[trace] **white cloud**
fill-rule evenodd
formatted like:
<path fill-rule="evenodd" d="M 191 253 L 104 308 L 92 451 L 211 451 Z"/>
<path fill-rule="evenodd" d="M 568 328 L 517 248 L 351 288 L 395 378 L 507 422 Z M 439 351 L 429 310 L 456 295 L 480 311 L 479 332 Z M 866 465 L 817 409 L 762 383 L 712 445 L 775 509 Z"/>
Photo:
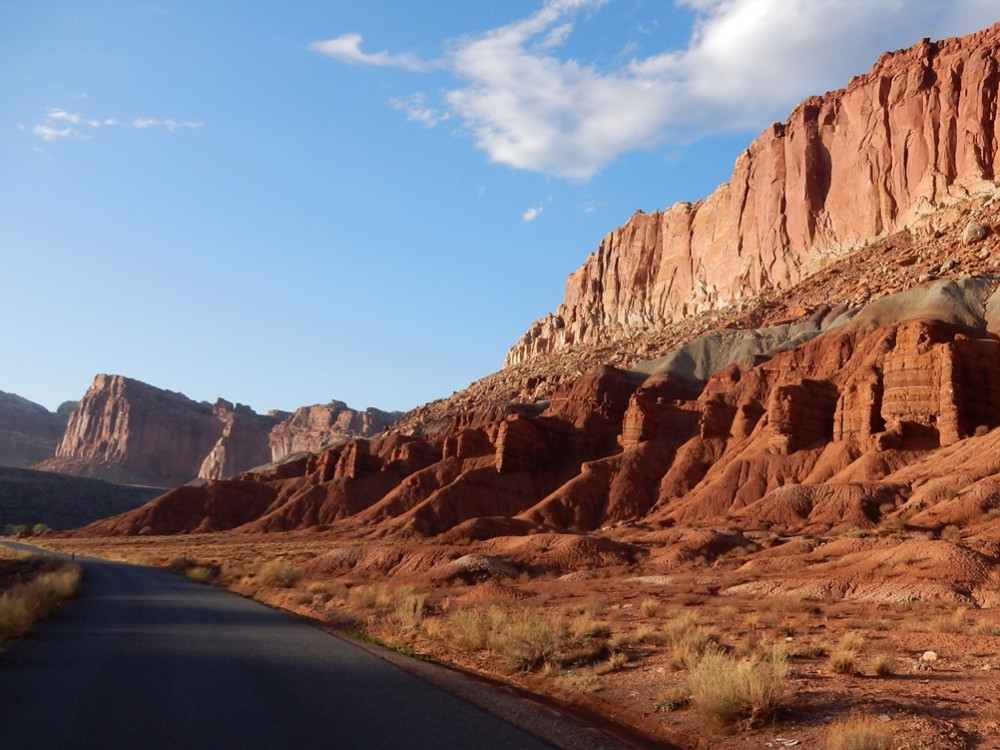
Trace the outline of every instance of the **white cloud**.
<path fill-rule="evenodd" d="M 360 33 L 345 33 L 338 37 L 329 40 L 315 42 L 309 45 L 309 49 L 348 63 L 381 67 L 387 67 L 420 72 L 429 70 L 434 64 L 425 62 L 411 53 L 390 54 L 385 51 L 371 54 L 361 51 L 361 45 L 364 39 Z"/>
<path fill-rule="evenodd" d="M 909 46 L 926 36 L 939 38 L 973 31 L 997 21 L 996 0 L 696 0 L 675 0 L 674 4 L 694 12 L 694 24 L 685 47 L 662 50 L 644 58 L 622 59 L 609 68 L 575 59 L 564 52 L 580 11 L 595 13 L 611 0 L 547 0 L 535 14 L 485 33 L 453 42 L 441 61 L 424 62 L 408 54 L 362 53 L 360 34 L 348 34 L 310 47 L 347 62 L 422 71 L 444 69 L 457 83 L 444 94 L 444 105 L 459 118 L 492 161 L 521 169 L 584 181 L 626 151 L 651 148 L 667 143 L 682 144 L 714 132 L 759 129 L 775 119 L 783 119 L 793 104 L 806 96 L 845 85 L 851 76 L 865 72 L 883 51 Z M 393 102 L 413 120 L 433 125 L 444 116 L 422 97 Z M 643 26 L 647 32 L 658 27 L 655 19 Z M 647 33 L 642 44 L 649 45 L 655 37 Z"/>
<path fill-rule="evenodd" d="M 41 122 L 33 127 L 32 132 L 44 141 L 48 142 L 65 139 L 86 140 L 94 136 L 87 134 L 87 129 L 94 130 L 104 127 L 116 127 L 142 129 L 159 127 L 172 132 L 182 129 L 199 129 L 203 123 L 196 121 L 178 121 L 174 119 L 136 118 L 129 121 L 121 121 L 115 118 L 106 118 L 102 120 L 90 118 L 78 113 L 72 113 L 60 108 L 50 108 Z"/>
<path fill-rule="evenodd" d="M 546 204 L 552 202 L 552 196 L 550 195 L 543 201 L 536 206 L 528 208 L 522 215 L 523 220 L 526 222 L 530 222 L 537 218 L 544 210 Z"/>
<path fill-rule="evenodd" d="M 442 122 L 453 118 L 450 113 L 439 110 L 428 104 L 426 95 L 418 92 L 406 98 L 397 97 L 390 100 L 390 105 L 397 109 L 404 110 L 409 120 L 421 123 L 429 127 L 433 127 Z"/>
<path fill-rule="evenodd" d="M 71 128 L 65 128 L 59 129 L 45 123 L 36 125 L 32 128 L 32 132 L 46 142 L 64 139 L 75 135 L 79 136 L 81 135 Z"/>

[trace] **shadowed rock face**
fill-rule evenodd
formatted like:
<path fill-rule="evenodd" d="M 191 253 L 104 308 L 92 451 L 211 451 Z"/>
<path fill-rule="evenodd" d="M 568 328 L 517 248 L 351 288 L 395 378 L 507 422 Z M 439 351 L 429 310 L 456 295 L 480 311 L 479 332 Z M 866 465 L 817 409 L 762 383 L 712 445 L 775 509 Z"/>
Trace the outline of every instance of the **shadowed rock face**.
<path fill-rule="evenodd" d="M 25 468 L 52 456 L 61 438 L 69 416 L 69 410 L 62 408 L 55 414 L 42 406 L 14 394 L 0 392 L 0 465 Z"/>
<path fill-rule="evenodd" d="M 702 202 L 677 204 L 661 212 L 635 214 L 625 225 L 608 234 L 580 269 L 569 276 L 563 301 L 556 313 L 534 323 L 507 355 L 508 367 L 573 344 L 626 340 L 630 332 L 653 328 L 702 311 L 724 307 L 766 289 L 787 289 L 836 258 L 874 239 L 906 227 L 944 203 L 994 191 L 998 157 L 997 91 L 1000 30 L 1000 24 L 977 34 L 934 44 L 926 40 L 909 49 L 884 55 L 867 75 L 856 77 L 843 89 L 803 101 L 785 123 L 770 127 L 738 158 L 731 180 Z"/>

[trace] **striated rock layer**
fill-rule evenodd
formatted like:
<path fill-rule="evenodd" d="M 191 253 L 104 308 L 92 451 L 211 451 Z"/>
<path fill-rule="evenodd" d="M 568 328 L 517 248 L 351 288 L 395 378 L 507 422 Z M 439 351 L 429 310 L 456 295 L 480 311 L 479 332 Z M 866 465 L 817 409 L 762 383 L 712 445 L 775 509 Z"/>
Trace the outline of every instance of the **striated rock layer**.
<path fill-rule="evenodd" d="M 337 402 L 327 406 L 308 407 L 293 414 L 275 412 L 259 416 L 249 407 L 219 399 L 213 404 L 193 401 L 182 394 L 161 389 L 120 375 L 98 375 L 80 403 L 73 411 L 53 457 L 40 462 L 37 468 L 127 483 L 163 486 L 181 485 L 196 478 L 221 479 L 285 457 L 289 447 L 302 451 L 316 450 L 330 441 L 368 435 L 391 423 L 396 416 L 375 410 L 358 413 Z M 302 414 L 314 416 L 311 420 L 301 421 Z"/>
<path fill-rule="evenodd" d="M 909 49 L 883 55 L 868 74 L 854 78 L 845 89 L 809 98 L 796 107 L 786 122 L 769 128 L 737 159 L 732 178 L 706 199 L 647 214 L 640 212 L 607 236 L 568 281 L 565 296 L 556 313 L 534 323 L 506 356 L 507 367 L 579 343 L 597 343 L 626 338 L 630 332 L 660 327 L 693 314 L 738 303 L 763 290 L 788 288 L 827 264 L 872 240 L 905 227 L 949 202 L 993 191 L 998 161 L 997 95 L 1000 24 L 971 36 L 934 43 L 927 39 Z"/>

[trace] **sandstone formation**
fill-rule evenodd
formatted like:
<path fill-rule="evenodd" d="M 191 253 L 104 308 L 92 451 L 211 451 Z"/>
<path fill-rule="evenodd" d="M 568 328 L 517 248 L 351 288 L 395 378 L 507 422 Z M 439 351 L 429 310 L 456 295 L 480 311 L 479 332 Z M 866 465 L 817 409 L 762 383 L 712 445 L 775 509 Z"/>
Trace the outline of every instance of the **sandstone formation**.
<path fill-rule="evenodd" d="M 873 178 L 883 214 L 847 200 L 847 193 L 867 194 L 831 164 L 826 201 L 814 203 L 812 228 L 764 209 L 792 198 L 754 197 L 752 215 L 785 228 L 775 237 L 702 248 L 718 266 L 754 256 L 767 243 L 782 259 L 791 246 L 817 251 L 820 238 L 845 256 L 805 277 L 803 255 L 781 286 L 748 281 L 738 304 L 674 320 L 666 307 L 649 307 L 640 315 L 587 330 L 633 329 L 626 342 L 568 335 L 565 348 L 541 349 L 445 400 L 414 409 L 394 427 L 369 438 L 337 442 L 322 452 L 285 461 L 235 480 L 214 481 L 164 496 L 143 508 L 93 525 L 94 534 L 183 533 L 199 530 L 271 532 L 311 529 L 349 538 L 465 540 L 483 555 L 496 555 L 495 538 L 512 551 L 521 537 L 579 537 L 631 527 L 650 549 L 646 570 L 665 572 L 684 555 L 711 557 L 752 544 L 732 529 L 761 534 L 773 529 L 813 534 L 840 527 L 864 530 L 892 526 L 937 535 L 946 525 L 981 523 L 999 503 L 994 476 L 1000 463 L 1000 237 L 1000 191 L 965 147 L 952 146 L 952 168 L 936 157 L 923 165 L 917 138 L 906 153 L 917 172 L 894 176 L 894 160 L 861 150 L 873 162 L 852 167 Z M 895 110 L 966 114 L 945 126 L 979 138 L 983 123 L 964 97 L 996 94 L 996 80 L 978 56 L 1000 37 L 1000 28 L 959 41 L 925 45 L 883 58 L 873 73 L 816 102 L 818 119 L 854 113 L 815 143 L 851 142 L 857 124 L 885 113 L 892 155 L 908 133 L 931 137 Z M 650 266 L 624 284 L 594 275 L 592 288 L 601 300 L 649 300 Z M 945 178 L 931 180 L 934 202 L 920 202 L 921 176 L 940 167 Z M 599 256 L 619 274 L 627 257 Z M 867 120 L 857 115 L 863 95 L 872 95 Z M 757 170 L 761 140 L 746 155 Z M 658 258 L 665 244 L 640 244 Z M 788 125 L 785 144 L 794 143 L 798 126 Z M 860 214 L 882 217 L 865 229 Z M 967 229 L 973 221 L 982 228 L 970 242 Z M 948 86 L 954 96 L 932 106 Z M 782 175 L 799 174 L 782 161 Z M 808 180 L 795 189 L 808 198 Z M 955 72 L 944 82 L 945 60 Z M 977 195 L 960 199 L 971 184 Z"/>
<path fill-rule="evenodd" d="M 55 451 L 66 425 L 72 404 L 64 404 L 55 414 L 42 406 L 14 394 L 0 392 L 0 466 L 27 467 L 54 455 Z"/>
<path fill-rule="evenodd" d="M 372 409 L 358 413 L 337 402 L 327 406 L 306 407 L 291 415 L 275 412 L 259 416 L 249 407 L 219 399 L 213 404 L 193 401 L 182 394 L 161 389 L 120 375 L 98 375 L 85 396 L 73 411 L 53 457 L 38 461 L 38 468 L 119 482 L 163 487 L 181 485 L 196 478 L 215 479 L 229 477 L 287 456 L 286 448 L 302 451 L 318 450 L 323 444 L 383 430 L 397 416 Z"/>
<path fill-rule="evenodd" d="M 977 194 L 992 194 L 998 162 L 997 84 L 1000 29 L 1000 24 L 975 35 L 937 43 L 925 40 L 909 49 L 883 55 L 868 74 L 853 79 L 845 89 L 806 99 L 787 120 L 768 129 L 737 159 L 731 180 L 703 201 L 676 204 L 663 212 L 637 213 L 623 226 L 608 234 L 580 269 L 569 277 L 563 302 L 555 313 L 533 324 L 507 355 L 507 366 L 573 345 L 627 339 L 632 332 L 660 327 L 699 312 L 741 303 L 762 290 L 789 288 L 835 259 L 913 223 L 948 203 Z"/>
<path fill-rule="evenodd" d="M 278 461 L 299 452 L 312 452 L 335 442 L 359 436 L 370 436 L 380 432 L 394 423 L 403 415 L 398 412 L 386 412 L 372 408 L 362 411 L 351 410 L 344 402 L 332 401 L 327 404 L 302 407 L 273 428 L 269 436 L 271 460 Z"/>

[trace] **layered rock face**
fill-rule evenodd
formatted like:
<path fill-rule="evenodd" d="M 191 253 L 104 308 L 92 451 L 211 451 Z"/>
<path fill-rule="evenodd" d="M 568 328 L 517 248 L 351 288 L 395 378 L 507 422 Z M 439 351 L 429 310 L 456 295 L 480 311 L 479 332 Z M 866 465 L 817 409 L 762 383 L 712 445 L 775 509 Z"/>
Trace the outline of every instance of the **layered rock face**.
<path fill-rule="evenodd" d="M 441 535 L 456 540 L 557 531 L 609 533 L 623 523 L 654 533 L 709 527 L 766 530 L 777 527 L 808 535 L 846 524 L 866 530 L 886 521 L 926 532 L 980 520 L 998 504 L 996 472 L 1000 471 L 1000 197 L 993 178 L 996 28 L 959 42 L 927 43 L 882 59 L 873 72 L 842 91 L 804 103 L 785 127 L 763 137 L 741 158 L 737 180 L 697 207 L 680 206 L 653 217 L 639 216 L 615 234 L 574 278 L 559 318 L 540 325 L 525 342 L 524 355 L 551 350 L 551 356 L 520 359 L 454 398 L 411 411 L 398 429 L 345 443 L 232 481 L 215 481 L 162 496 L 145 507 L 94 525 L 93 533 L 182 533 L 197 530 L 265 532 L 310 528 L 375 539 Z M 671 344 L 629 370 L 601 364 L 619 353 L 606 343 L 618 333 L 661 324 Z M 668 328 L 671 317 L 739 297 L 748 306 L 700 318 L 723 323 L 705 328 L 688 318 Z M 813 264 L 900 225 L 907 226 L 796 282 Z"/>
<path fill-rule="evenodd" d="M 713 372 L 701 389 L 677 378 L 670 368 L 648 374 L 600 366 L 560 388 L 549 403 L 473 409 L 449 427 L 431 434 L 405 436 L 388 431 L 371 440 L 356 439 L 264 472 L 171 493 L 138 510 L 92 526 L 94 533 L 177 533 L 231 530 L 269 532 L 334 526 L 354 534 L 425 536 L 448 532 L 457 537 L 483 519 L 514 519 L 526 528 L 591 531 L 610 524 L 641 521 L 664 526 L 722 523 L 736 514 L 745 529 L 773 523 L 810 528 L 846 520 L 860 526 L 871 525 L 927 480 L 918 474 L 904 482 L 887 477 L 894 462 L 929 465 L 927 473 L 952 471 L 950 464 L 932 459 L 941 450 L 987 436 L 1000 420 L 1000 343 L 982 318 L 957 323 L 925 316 L 931 306 L 901 305 L 895 317 L 843 316 L 828 331 L 785 351 L 744 357 Z M 994 284 L 973 279 L 934 285 L 982 310 L 993 293 Z M 786 503 L 790 485 L 796 488 L 795 503 Z M 923 301 L 940 296 L 932 288 Z"/>
<path fill-rule="evenodd" d="M 379 432 L 394 416 L 375 410 L 358 413 L 341 404 L 301 409 L 294 416 L 279 412 L 261 416 L 246 406 L 219 399 L 215 404 L 196 402 L 179 393 L 170 392 L 118 375 L 98 375 L 71 416 L 53 457 L 39 463 L 38 468 L 125 483 L 172 487 L 196 478 L 215 479 L 232 476 L 273 461 L 272 445 L 291 446 L 298 451 L 315 451 L 328 441 Z M 312 413 L 314 420 L 298 418 Z M 277 459 L 288 454 L 278 450 Z"/>
<path fill-rule="evenodd" d="M 323 446 L 354 437 L 368 437 L 376 434 L 398 421 L 403 414 L 396 412 L 386 412 L 371 408 L 364 411 L 354 411 L 341 401 L 332 401 L 328 404 L 303 407 L 274 427 L 270 434 L 270 444 L 271 460 L 278 461 L 296 453 L 315 451 Z"/>
<path fill-rule="evenodd" d="M 211 405 L 192 401 L 181 394 L 163 390 L 120 375 L 98 375 L 71 416 L 54 460 L 40 465 L 44 469 L 97 477 L 117 482 L 171 486 L 189 481 L 197 476 L 203 461 L 223 435 L 223 424 Z"/>
<path fill-rule="evenodd" d="M 697 312 L 725 307 L 763 290 L 788 288 L 838 257 L 878 237 L 908 226 L 943 203 L 994 190 L 1000 137 L 997 109 L 1000 24 L 977 34 L 936 43 L 926 40 L 907 50 L 884 55 L 867 75 L 854 78 L 846 88 L 801 102 L 784 124 L 776 124 L 758 137 L 738 159 L 731 180 L 706 199 L 650 214 L 639 213 L 604 238 L 597 250 L 568 280 L 564 299 L 556 313 L 534 323 L 505 358 L 508 367 L 576 343 L 598 343 L 626 338 L 627 332 L 659 327 Z"/>
<path fill-rule="evenodd" d="M 68 404 L 54 413 L 42 406 L 14 394 L 0 392 L 0 465 L 25 468 L 53 456 L 66 426 L 72 405 Z"/>

